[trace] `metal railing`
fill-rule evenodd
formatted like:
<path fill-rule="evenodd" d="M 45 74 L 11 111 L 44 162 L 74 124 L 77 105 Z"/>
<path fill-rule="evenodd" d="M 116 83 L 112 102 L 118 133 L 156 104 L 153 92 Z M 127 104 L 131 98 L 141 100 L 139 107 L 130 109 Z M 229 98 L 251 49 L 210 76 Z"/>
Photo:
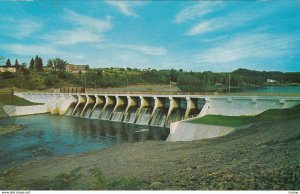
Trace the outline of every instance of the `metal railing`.
<path fill-rule="evenodd" d="M 191 96 L 207 96 L 205 95 L 214 96 L 275 96 L 296 97 L 300 97 L 300 93 L 257 93 L 253 92 L 245 93 L 230 93 L 206 92 L 194 92 L 174 91 L 123 91 L 102 91 L 90 89 L 83 93 L 61 93 L 56 90 L 57 91 L 49 91 L 49 90 L 44 92 L 42 91 L 30 91 L 22 92 L 20 91 L 22 93 L 26 93 L 47 94 L 74 94 L 83 95 L 87 94 L 112 95 L 167 95 L 180 96 L 184 95 Z"/>

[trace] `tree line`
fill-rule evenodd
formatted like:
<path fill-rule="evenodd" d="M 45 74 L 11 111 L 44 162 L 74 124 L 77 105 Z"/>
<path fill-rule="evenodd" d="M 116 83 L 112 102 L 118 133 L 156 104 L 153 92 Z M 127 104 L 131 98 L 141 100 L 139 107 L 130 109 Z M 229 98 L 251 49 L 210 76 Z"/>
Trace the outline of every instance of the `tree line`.
<path fill-rule="evenodd" d="M 33 57 L 31 60 L 29 64 L 30 64 L 29 69 L 35 70 L 38 71 L 43 71 L 43 65 L 44 67 L 43 63 L 42 58 L 37 55 L 36 54 L 35 60 Z M 18 58 L 17 60 L 16 58 L 15 61 L 14 65 L 12 65 L 10 60 L 9 58 L 6 60 L 5 67 L 15 67 L 17 71 L 21 69 L 27 68 L 27 64 L 25 63 L 19 64 Z"/>
<path fill-rule="evenodd" d="M 100 87 L 105 87 L 124 86 L 128 83 L 129 85 L 136 84 L 164 84 L 175 83 L 182 91 L 195 91 L 199 92 L 214 91 L 222 91 L 227 88 L 228 88 L 229 83 L 231 87 L 239 88 L 262 86 L 266 84 L 267 79 L 272 79 L 277 81 L 281 84 L 285 84 L 300 83 L 300 73 L 285 73 L 277 71 L 259 71 L 244 69 L 240 69 L 230 72 L 217 73 L 209 71 L 199 72 L 170 69 L 159 70 L 155 69 L 146 69 L 116 68 L 101 68 L 87 69 L 87 74 L 74 74 L 66 72 L 66 66 L 68 62 L 60 58 L 49 59 L 46 66 L 48 70 L 44 72 L 44 66 L 42 58 L 38 56 L 32 58 L 29 64 L 29 69 L 26 68 L 26 63 L 19 64 L 18 60 L 16 58 L 14 65 L 19 73 L 21 72 L 24 76 L 32 75 L 32 79 L 26 78 L 23 82 L 30 83 L 30 88 L 37 84 L 36 88 L 51 87 L 73 86 Z M 8 75 L 2 73 L 2 78 L 12 78 L 15 76 L 22 76 L 22 74 Z M 5 67 L 11 67 L 12 65 L 10 59 L 7 59 Z M 43 80 L 41 84 L 39 81 Z M 39 78 L 38 80 L 33 78 Z"/>
<path fill-rule="evenodd" d="M 64 71 L 66 70 L 66 66 L 68 63 L 68 62 L 60 58 L 56 58 L 52 59 L 49 59 L 47 63 L 47 67 L 48 67 L 54 71 Z M 31 59 L 29 63 L 29 69 L 41 72 L 42 71 L 44 70 L 44 66 L 42 58 L 37 55 L 36 56 L 36 57 Z M 19 64 L 18 59 L 15 59 L 15 62 L 13 66 L 9 58 L 6 60 L 5 67 L 15 67 L 17 71 L 21 69 L 22 68 L 27 68 L 27 64 L 25 63 Z M 2 58 L 1 59 L 2 61 Z"/>

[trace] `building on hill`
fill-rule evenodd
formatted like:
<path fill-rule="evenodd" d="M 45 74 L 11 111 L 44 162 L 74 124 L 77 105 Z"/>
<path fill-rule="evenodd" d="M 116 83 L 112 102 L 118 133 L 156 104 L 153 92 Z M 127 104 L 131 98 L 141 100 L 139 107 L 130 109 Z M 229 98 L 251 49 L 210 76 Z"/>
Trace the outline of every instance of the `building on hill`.
<path fill-rule="evenodd" d="M 267 79 L 267 83 L 273 83 L 271 84 L 279 83 L 277 80 L 271 79 Z"/>
<path fill-rule="evenodd" d="M 0 72 L 10 72 L 15 73 L 16 71 L 16 67 L 12 66 L 13 67 L 0 66 Z"/>
<path fill-rule="evenodd" d="M 66 67 L 66 71 L 70 73 L 81 73 L 79 72 L 83 73 L 86 73 L 86 65 L 81 65 L 67 64 Z"/>

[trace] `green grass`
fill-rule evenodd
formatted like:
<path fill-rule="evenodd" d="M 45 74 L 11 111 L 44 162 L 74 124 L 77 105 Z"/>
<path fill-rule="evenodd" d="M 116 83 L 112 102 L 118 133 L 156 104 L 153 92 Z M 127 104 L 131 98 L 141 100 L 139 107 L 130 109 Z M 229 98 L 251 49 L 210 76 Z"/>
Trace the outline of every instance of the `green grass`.
<path fill-rule="evenodd" d="M 279 121 L 279 120 L 283 121 L 291 119 L 300 117 L 300 105 L 299 105 L 289 109 L 272 109 L 265 111 L 262 113 L 255 116 L 233 116 L 211 115 L 207 115 L 203 117 L 190 120 L 187 122 L 193 123 L 197 123 L 214 125 L 231 126 L 240 126 L 248 124 L 257 122 L 270 121 Z"/>
<path fill-rule="evenodd" d="M 25 106 L 30 105 L 35 105 L 38 103 L 34 103 L 19 97 L 15 96 L 11 97 L 13 96 L 10 94 L 0 94 L 0 106 L 7 105 Z"/>
<path fill-rule="evenodd" d="M 34 103 L 24 99 L 16 96 L 12 96 L 11 94 L 7 93 L 0 93 L 0 117 L 6 117 L 7 115 L 7 113 L 3 110 L 3 106 L 7 105 L 24 106 L 34 105 L 38 105 L 38 103 Z"/>

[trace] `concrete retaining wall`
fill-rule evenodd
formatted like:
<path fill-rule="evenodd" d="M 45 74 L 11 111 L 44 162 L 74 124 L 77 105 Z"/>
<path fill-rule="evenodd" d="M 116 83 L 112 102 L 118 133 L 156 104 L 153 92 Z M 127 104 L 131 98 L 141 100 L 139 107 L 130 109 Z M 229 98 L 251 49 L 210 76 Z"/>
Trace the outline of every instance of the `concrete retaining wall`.
<path fill-rule="evenodd" d="M 166 141 L 174 142 L 175 141 L 190 141 L 203 139 L 207 139 L 217 137 L 219 137 L 227 134 L 234 130 L 234 128 L 233 127 L 221 126 L 212 125 L 198 124 L 183 122 L 176 122 L 171 124 L 170 129 L 170 133 Z"/>
<path fill-rule="evenodd" d="M 10 117 L 15 116 L 29 115 L 34 114 L 38 114 L 45 113 L 49 112 L 47 105 L 43 105 L 25 106 L 21 106 L 5 105 L 3 108 L 5 111 Z"/>
<path fill-rule="evenodd" d="M 203 109 L 201 116 L 208 114 L 219 115 L 235 116 L 246 115 L 255 115 L 263 112 L 269 109 L 277 109 L 290 108 L 300 103 L 300 97 L 265 97 L 261 96 L 251 97 L 245 96 L 247 97 L 239 96 L 226 96 L 220 97 L 208 96 L 204 99 L 206 100 L 205 108 L 205 112 Z"/>

